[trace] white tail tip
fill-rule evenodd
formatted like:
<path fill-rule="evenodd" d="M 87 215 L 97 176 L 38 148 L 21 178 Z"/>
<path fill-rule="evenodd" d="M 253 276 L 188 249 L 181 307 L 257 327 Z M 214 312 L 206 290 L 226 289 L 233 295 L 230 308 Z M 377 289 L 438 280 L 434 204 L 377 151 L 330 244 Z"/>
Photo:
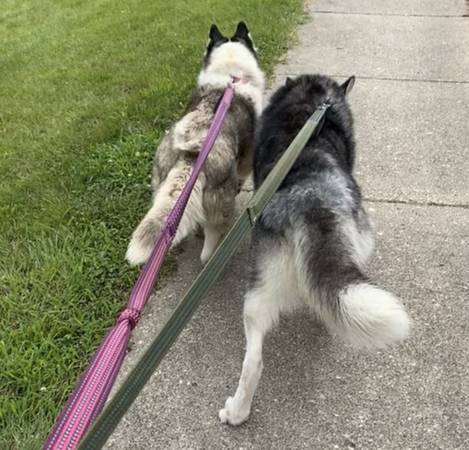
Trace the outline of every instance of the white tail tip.
<path fill-rule="evenodd" d="M 410 332 L 411 322 L 401 303 L 393 294 L 366 283 L 353 285 L 341 292 L 339 300 L 343 321 L 334 327 L 342 337 L 356 347 L 372 349 L 385 348 L 407 338 Z"/>

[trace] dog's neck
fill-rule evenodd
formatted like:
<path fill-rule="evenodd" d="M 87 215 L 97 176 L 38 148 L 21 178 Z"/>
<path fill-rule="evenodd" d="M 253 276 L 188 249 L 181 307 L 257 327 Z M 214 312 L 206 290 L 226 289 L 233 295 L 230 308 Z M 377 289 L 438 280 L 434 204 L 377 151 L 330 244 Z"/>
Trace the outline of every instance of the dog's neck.
<path fill-rule="evenodd" d="M 252 103 L 257 117 L 261 114 L 263 107 L 263 97 L 265 84 L 264 75 L 259 66 L 256 58 L 243 44 L 235 42 L 228 42 L 215 49 L 210 56 L 205 66 L 199 75 L 198 82 L 198 87 L 209 87 L 219 89 L 224 89 L 235 77 L 240 80 L 235 83 L 235 94 L 243 97 Z"/>
<path fill-rule="evenodd" d="M 198 87 L 207 87 L 221 89 L 223 89 L 232 81 L 234 76 L 236 80 L 234 84 L 235 88 L 235 93 L 251 101 L 252 102 L 257 116 L 260 116 L 263 109 L 263 102 L 264 80 L 253 80 L 241 74 L 230 74 L 210 73 L 204 70 L 200 74 L 198 80 Z"/>
<path fill-rule="evenodd" d="M 219 89 L 224 89 L 236 77 L 235 88 L 236 94 L 242 96 L 251 102 L 258 117 L 261 113 L 263 108 L 263 98 L 265 83 L 264 75 L 260 68 L 256 59 L 242 44 L 230 42 L 214 50 L 207 64 L 200 73 L 198 79 L 198 86 Z"/>

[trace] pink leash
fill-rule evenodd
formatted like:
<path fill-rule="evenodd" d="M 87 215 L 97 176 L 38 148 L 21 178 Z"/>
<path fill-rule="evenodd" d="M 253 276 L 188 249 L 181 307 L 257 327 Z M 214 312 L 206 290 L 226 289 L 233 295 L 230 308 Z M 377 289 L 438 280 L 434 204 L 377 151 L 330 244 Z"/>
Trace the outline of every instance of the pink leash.
<path fill-rule="evenodd" d="M 56 450 L 75 449 L 86 432 L 103 408 L 124 359 L 131 332 L 136 325 L 158 278 L 163 261 L 170 247 L 193 188 L 207 158 L 220 132 L 224 119 L 231 104 L 234 94 L 234 88 L 233 83 L 238 80 L 233 77 L 233 82 L 226 87 L 196 161 L 189 179 L 169 215 L 163 230 L 131 293 L 127 306 L 119 315 L 115 326 L 111 329 L 98 349 L 58 418 L 44 445 L 43 450 Z"/>

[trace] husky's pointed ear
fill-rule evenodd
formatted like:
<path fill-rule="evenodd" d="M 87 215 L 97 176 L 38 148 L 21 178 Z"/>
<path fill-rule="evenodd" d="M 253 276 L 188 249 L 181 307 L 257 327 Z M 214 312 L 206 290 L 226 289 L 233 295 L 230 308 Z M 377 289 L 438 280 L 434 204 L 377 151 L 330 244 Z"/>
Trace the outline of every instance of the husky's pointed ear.
<path fill-rule="evenodd" d="M 233 42 L 238 42 L 242 44 L 257 58 L 257 49 L 255 46 L 245 22 L 242 21 L 238 23 L 235 33 L 230 40 Z"/>
<path fill-rule="evenodd" d="M 218 28 L 215 24 L 212 24 L 210 28 L 209 35 L 210 40 L 214 42 L 217 42 L 224 39 L 224 37 L 221 33 Z"/>
<path fill-rule="evenodd" d="M 287 77 L 285 81 L 285 85 L 287 86 L 291 86 L 294 82 L 294 81 L 291 77 Z"/>
<path fill-rule="evenodd" d="M 347 96 L 351 91 L 354 85 L 355 81 L 355 76 L 351 76 L 340 86 L 345 96 Z"/>
<path fill-rule="evenodd" d="M 241 21 L 238 24 L 234 35 L 233 38 L 238 38 L 246 40 L 250 40 L 249 31 L 245 22 Z"/>

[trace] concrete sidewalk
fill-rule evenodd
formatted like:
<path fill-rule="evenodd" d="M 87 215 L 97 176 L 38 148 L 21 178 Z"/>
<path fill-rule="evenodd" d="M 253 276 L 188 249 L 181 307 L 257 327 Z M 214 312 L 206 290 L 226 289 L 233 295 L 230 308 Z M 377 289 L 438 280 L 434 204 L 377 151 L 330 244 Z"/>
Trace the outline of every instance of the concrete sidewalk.
<path fill-rule="evenodd" d="M 217 411 L 236 388 L 244 351 L 244 340 L 241 315 L 247 264 L 247 244 L 234 259 L 108 442 L 107 449 L 294 449 L 298 448 L 319 449 L 469 449 L 469 274 L 469 162 L 469 22 L 464 0 L 433 0 L 411 1 L 365 0 L 331 1 L 322 0 L 307 3 L 312 19 L 299 29 L 299 45 L 289 52 L 285 63 L 277 68 L 275 85 L 283 82 L 286 75 L 319 71 L 340 79 L 353 74 L 358 78 L 350 98 L 356 121 L 358 161 L 356 174 L 367 199 L 367 207 L 377 229 L 377 252 L 370 265 L 370 277 L 402 298 L 414 322 L 413 339 L 392 351 L 369 355 L 356 354 L 307 317 L 286 318 L 265 342 L 265 367 L 249 422 L 235 429 L 218 423 Z M 169 316 L 180 297 L 197 274 L 201 241 L 191 241 L 179 256 L 179 271 L 154 297 L 135 333 L 132 348 L 122 374 L 122 379 Z"/>

